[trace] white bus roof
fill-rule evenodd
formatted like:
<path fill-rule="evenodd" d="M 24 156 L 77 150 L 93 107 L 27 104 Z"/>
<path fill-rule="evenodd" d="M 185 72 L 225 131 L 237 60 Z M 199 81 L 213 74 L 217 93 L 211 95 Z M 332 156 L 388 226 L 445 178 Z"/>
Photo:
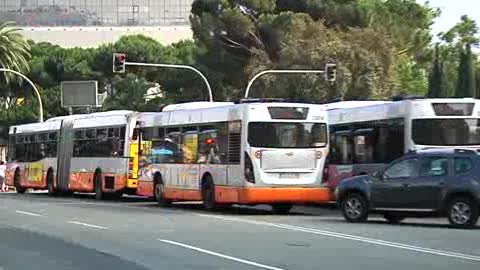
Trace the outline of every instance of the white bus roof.
<path fill-rule="evenodd" d="M 401 118 L 405 116 L 412 108 L 412 104 L 422 109 L 422 113 L 433 114 L 432 103 L 451 103 L 474 102 L 479 103 L 480 100 L 471 98 L 439 98 L 435 99 L 413 99 L 397 101 L 349 101 L 327 104 L 329 124 L 339 124 L 355 122 L 362 122 L 386 119 Z M 422 105 L 428 105 L 428 108 Z"/>
<path fill-rule="evenodd" d="M 257 106 L 268 107 L 314 107 L 319 109 L 315 111 L 311 109 L 311 113 L 322 114 L 324 121 L 326 117 L 326 114 L 325 106 L 316 104 L 292 103 L 279 103 L 275 102 L 261 103 L 245 103 L 237 104 L 229 102 L 205 102 L 199 106 L 194 106 L 200 104 L 191 104 L 187 107 L 190 109 L 175 110 L 171 110 L 155 113 L 140 113 L 139 117 L 144 126 L 175 125 L 183 125 L 191 123 L 209 123 L 242 120 L 245 116 L 244 112 L 249 108 L 259 107 Z M 258 120 L 263 121 L 263 112 Z M 256 110 L 257 113 L 262 110 Z"/>
<path fill-rule="evenodd" d="M 126 116 L 132 113 L 133 113 L 133 111 L 125 110 L 115 110 L 113 111 L 99 112 L 87 114 L 79 114 L 63 116 L 55 117 L 47 120 L 46 122 L 59 121 L 66 119 L 73 119 L 92 118 L 110 116 Z"/>
<path fill-rule="evenodd" d="M 161 110 L 165 112 L 170 111 L 191 110 L 198 109 L 202 109 L 219 107 L 235 105 L 234 104 L 233 102 L 207 102 L 204 101 L 200 102 L 194 102 L 175 104 L 169 105 L 165 107 Z"/>
<path fill-rule="evenodd" d="M 118 111 L 114 111 L 102 112 L 87 114 L 81 114 L 65 116 L 61 116 L 49 119 L 42 123 L 35 123 L 19 125 L 10 127 L 9 134 L 17 133 L 28 133 L 48 131 L 55 131 L 60 129 L 61 125 L 61 121 L 67 119 L 75 119 L 74 128 L 84 128 L 93 127 L 110 126 L 125 125 L 127 120 L 126 117 L 135 112 L 124 110 L 120 110 Z"/>
<path fill-rule="evenodd" d="M 44 122 L 42 123 L 36 123 L 26 124 L 15 126 L 11 126 L 9 132 L 9 134 L 17 133 L 26 133 L 41 132 L 56 131 L 60 129 L 61 122 Z"/>
<path fill-rule="evenodd" d="M 327 109 L 328 110 L 339 109 L 343 109 L 356 108 L 368 106 L 386 104 L 393 103 L 393 101 L 339 101 L 341 102 L 337 102 L 326 104 L 325 105 Z"/>

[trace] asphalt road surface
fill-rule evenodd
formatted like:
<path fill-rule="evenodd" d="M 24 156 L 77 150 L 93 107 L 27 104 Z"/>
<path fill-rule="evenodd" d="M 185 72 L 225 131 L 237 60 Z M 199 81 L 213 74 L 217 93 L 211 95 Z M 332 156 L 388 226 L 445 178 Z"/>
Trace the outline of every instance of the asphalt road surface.
<path fill-rule="evenodd" d="M 214 213 L 203 211 L 199 205 L 178 204 L 168 208 L 159 208 L 152 202 L 130 197 L 115 201 L 97 202 L 89 195 L 77 195 L 72 198 L 59 197 L 51 198 L 44 194 L 28 194 L 0 193 L 0 270 L 33 269 L 43 270 L 72 269 L 127 269 L 131 270 L 150 269 L 265 269 L 276 270 L 309 269 L 387 269 L 392 270 L 419 269 L 480 269 L 480 229 L 466 230 L 450 229 L 444 219 L 408 219 L 401 225 L 391 225 L 378 218 L 373 217 L 365 224 L 346 224 L 336 210 L 309 207 L 294 207 L 293 214 L 281 216 L 273 215 L 264 208 L 235 207 Z"/>

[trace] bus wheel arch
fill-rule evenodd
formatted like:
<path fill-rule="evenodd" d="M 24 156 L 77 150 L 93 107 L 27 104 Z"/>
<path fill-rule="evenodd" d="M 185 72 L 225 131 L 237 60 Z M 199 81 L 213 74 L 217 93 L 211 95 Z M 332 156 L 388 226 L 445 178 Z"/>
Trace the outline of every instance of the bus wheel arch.
<path fill-rule="evenodd" d="M 211 174 L 207 172 L 202 176 L 201 187 L 201 195 L 204 207 L 208 210 L 214 210 L 216 207 L 215 189 L 215 185 Z"/>
<path fill-rule="evenodd" d="M 155 172 L 154 177 L 153 186 L 153 190 L 154 200 L 161 206 L 166 206 L 170 205 L 171 201 L 171 200 L 166 199 L 165 194 L 165 185 L 163 179 L 163 178 L 160 172 Z"/>
<path fill-rule="evenodd" d="M 95 171 L 93 179 L 94 179 L 94 183 L 95 199 L 100 200 L 102 200 L 104 196 L 103 187 L 102 170 L 99 168 L 98 167 Z"/>
<path fill-rule="evenodd" d="M 48 195 L 51 196 L 57 195 L 56 194 L 56 192 L 54 180 L 54 171 L 52 167 L 50 167 L 47 172 L 46 180 L 47 184 Z"/>
<path fill-rule="evenodd" d="M 17 193 L 22 194 L 26 192 L 26 188 L 21 186 L 20 181 L 21 181 L 20 177 L 21 178 L 20 168 L 16 168 L 14 175 L 14 186 L 16 190 Z"/>

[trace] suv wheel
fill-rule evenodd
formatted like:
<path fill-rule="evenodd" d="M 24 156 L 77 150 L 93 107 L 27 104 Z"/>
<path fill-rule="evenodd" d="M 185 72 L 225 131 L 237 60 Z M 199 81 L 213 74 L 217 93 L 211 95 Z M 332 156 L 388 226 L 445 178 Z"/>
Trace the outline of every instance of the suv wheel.
<path fill-rule="evenodd" d="M 363 222 L 367 220 L 368 216 L 368 204 L 364 196 L 357 193 L 351 193 L 346 195 L 344 199 L 341 202 L 341 210 L 343 215 L 348 222 Z"/>
<path fill-rule="evenodd" d="M 447 210 L 449 223 L 457 227 L 470 227 L 474 226 L 477 222 L 479 217 L 479 207 L 475 204 L 473 200 L 467 197 L 457 197 L 452 200 L 449 204 Z"/>

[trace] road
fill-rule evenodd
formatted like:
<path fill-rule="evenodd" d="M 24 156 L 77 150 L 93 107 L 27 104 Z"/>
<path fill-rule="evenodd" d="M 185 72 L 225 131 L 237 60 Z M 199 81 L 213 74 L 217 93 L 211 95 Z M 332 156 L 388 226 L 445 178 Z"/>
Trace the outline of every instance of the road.
<path fill-rule="evenodd" d="M 73 198 L 58 197 L 53 199 L 44 194 L 28 194 L 0 193 L 0 270 L 21 269 L 131 269 L 266 269 L 275 270 L 308 269 L 390 269 L 480 269 L 480 229 L 462 230 L 448 228 L 444 219 L 407 219 L 402 225 L 389 225 L 379 218 L 372 217 L 367 224 L 347 224 L 336 210 L 307 207 L 296 207 L 291 215 L 278 216 L 260 208 L 235 207 L 215 213 L 205 212 L 199 205 L 180 204 L 167 208 L 159 208 L 152 202 L 130 197 L 117 201 L 94 201 L 92 196 L 77 195 Z"/>

